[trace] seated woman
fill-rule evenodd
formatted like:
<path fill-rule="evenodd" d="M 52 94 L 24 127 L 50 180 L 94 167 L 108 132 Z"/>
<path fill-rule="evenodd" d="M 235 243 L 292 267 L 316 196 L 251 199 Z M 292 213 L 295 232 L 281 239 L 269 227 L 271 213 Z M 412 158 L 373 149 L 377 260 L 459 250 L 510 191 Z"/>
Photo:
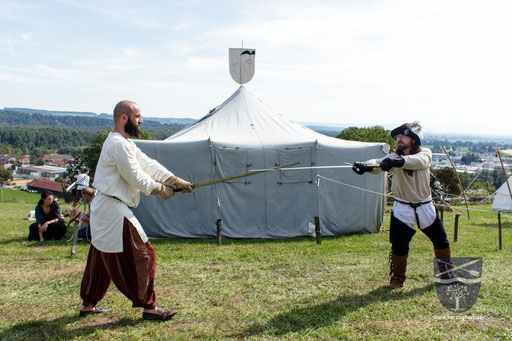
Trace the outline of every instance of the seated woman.
<path fill-rule="evenodd" d="M 44 191 L 41 195 L 41 198 L 35 208 L 36 222 L 30 225 L 28 239 L 29 241 L 33 240 L 42 241 L 45 239 L 60 239 L 67 233 L 67 227 L 61 217 L 59 204 L 54 199 L 52 193 L 48 191 Z"/>

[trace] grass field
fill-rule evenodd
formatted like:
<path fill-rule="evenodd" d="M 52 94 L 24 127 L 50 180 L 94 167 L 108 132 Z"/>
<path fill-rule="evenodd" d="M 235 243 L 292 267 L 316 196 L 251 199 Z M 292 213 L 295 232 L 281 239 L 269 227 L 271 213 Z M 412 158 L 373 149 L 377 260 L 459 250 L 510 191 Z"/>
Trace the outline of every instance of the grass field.
<path fill-rule="evenodd" d="M 468 312 L 457 314 L 443 308 L 437 297 L 433 279 L 432 245 L 422 233 L 417 233 L 412 242 L 407 282 L 402 290 L 392 291 L 384 287 L 388 282 L 388 232 L 325 238 L 319 246 L 309 237 L 281 240 L 225 240 L 220 248 L 213 239 L 185 239 L 151 240 L 157 252 L 157 271 L 155 287 L 159 306 L 179 308 L 180 312 L 172 321 L 158 323 L 141 320 L 141 309 L 132 309 L 130 303 L 113 285 L 98 306 L 113 308 L 111 312 L 84 318 L 77 317 L 80 306 L 79 289 L 88 249 L 87 243 L 79 244 L 76 258 L 69 258 L 70 245 L 63 241 L 27 242 L 26 238 L 29 222 L 25 219 L 26 213 L 34 207 L 40 195 L 17 192 L 4 189 L 3 198 L 14 202 L 0 202 L 0 340 L 190 340 L 248 339 L 257 340 L 339 340 L 512 340 L 512 215 L 503 215 L 503 250 L 498 250 L 497 214 L 473 211 L 471 221 L 462 213 L 457 243 L 451 243 L 453 256 L 463 257 L 483 257 L 483 278 L 478 300 Z M 445 213 L 444 221 L 449 237 L 453 241 L 454 215 Z M 478 209 L 489 210 L 489 206 L 473 206 Z M 384 227 L 388 228 L 389 218 L 387 214 Z"/>

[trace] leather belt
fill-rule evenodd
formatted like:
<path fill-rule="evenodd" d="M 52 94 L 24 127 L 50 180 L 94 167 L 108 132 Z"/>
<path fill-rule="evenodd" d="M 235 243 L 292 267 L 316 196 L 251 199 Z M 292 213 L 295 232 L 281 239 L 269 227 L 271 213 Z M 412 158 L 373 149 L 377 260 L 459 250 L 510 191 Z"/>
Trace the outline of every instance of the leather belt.
<path fill-rule="evenodd" d="M 418 228 L 420 228 L 419 217 L 417 213 L 417 208 L 421 206 L 432 202 L 432 199 L 428 200 L 428 201 L 416 203 L 414 202 L 406 202 L 395 198 L 394 200 L 402 204 L 408 205 L 409 206 L 413 208 L 415 216 L 416 221 Z"/>

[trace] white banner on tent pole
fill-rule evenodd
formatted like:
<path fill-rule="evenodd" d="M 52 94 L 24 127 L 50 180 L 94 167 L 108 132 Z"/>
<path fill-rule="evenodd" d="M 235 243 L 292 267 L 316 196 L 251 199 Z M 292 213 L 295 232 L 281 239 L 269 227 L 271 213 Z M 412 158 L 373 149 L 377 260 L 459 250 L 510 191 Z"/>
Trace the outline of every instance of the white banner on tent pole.
<path fill-rule="evenodd" d="M 235 48 L 229 48 L 229 69 L 231 77 L 238 83 L 242 85 L 247 83 L 253 78 L 255 70 L 255 49 Z"/>

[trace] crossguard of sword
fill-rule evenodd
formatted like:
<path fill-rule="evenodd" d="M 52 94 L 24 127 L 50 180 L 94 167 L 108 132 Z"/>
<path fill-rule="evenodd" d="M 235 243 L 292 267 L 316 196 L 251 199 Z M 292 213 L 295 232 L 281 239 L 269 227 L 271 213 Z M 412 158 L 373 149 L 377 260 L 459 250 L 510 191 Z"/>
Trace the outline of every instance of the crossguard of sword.
<path fill-rule="evenodd" d="M 174 192 L 177 193 L 177 192 L 181 192 L 184 190 L 181 188 L 179 188 L 175 186 L 172 187 Z M 192 185 L 193 190 L 195 187 L 192 183 L 192 177 L 190 171 L 188 174 L 189 180 Z M 197 200 L 197 197 L 195 191 L 191 192 L 194 194 L 194 199 Z"/>

